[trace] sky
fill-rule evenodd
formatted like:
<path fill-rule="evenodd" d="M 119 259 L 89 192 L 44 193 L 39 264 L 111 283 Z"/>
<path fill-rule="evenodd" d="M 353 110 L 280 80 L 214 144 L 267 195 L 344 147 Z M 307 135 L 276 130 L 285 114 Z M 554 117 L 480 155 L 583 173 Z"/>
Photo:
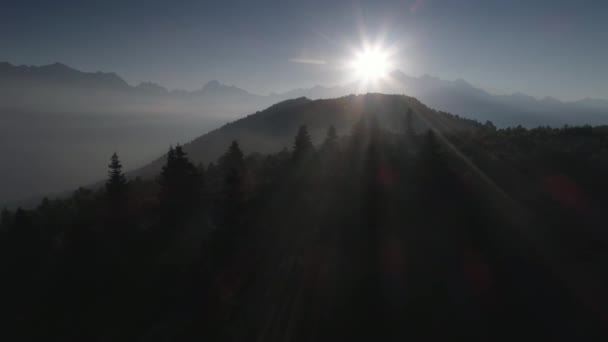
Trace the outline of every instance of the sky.
<path fill-rule="evenodd" d="M 462 78 L 493 93 L 502 94 L 521 92 L 539 97 L 550 96 L 566 100 L 590 97 L 608 98 L 608 1 L 481 0 L 305 1 L 233 1 L 157 0 L 135 1 L 2 0 L 0 15 L 0 60 L 18 64 L 38 65 L 61 62 L 81 70 L 115 72 L 132 84 L 150 80 L 169 88 L 196 89 L 213 79 L 262 94 L 318 85 L 337 85 L 345 82 L 353 73 L 343 67 L 366 41 L 397 52 L 392 57 L 395 67 L 412 76 L 427 74 L 446 79 Z"/>

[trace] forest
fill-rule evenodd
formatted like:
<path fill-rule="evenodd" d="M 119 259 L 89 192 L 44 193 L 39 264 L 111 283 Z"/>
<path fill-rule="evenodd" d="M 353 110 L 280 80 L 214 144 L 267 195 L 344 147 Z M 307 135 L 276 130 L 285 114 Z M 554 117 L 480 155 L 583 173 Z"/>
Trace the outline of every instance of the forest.
<path fill-rule="evenodd" d="M 343 136 L 330 126 L 322 143 L 315 145 L 303 121 L 290 147 L 274 154 L 245 153 L 235 140 L 215 163 L 195 164 L 180 145 L 170 147 L 160 173 L 154 178 L 126 177 L 117 153 L 111 157 L 104 186 L 77 189 L 68 198 L 44 199 L 36 209 L 2 210 L 0 225 L 1 333 L 6 340 L 119 341 L 384 341 L 465 339 L 489 341 L 538 340 L 566 341 L 597 340 L 608 337 L 608 231 L 608 127 L 497 128 L 490 122 L 468 130 L 418 132 L 412 128 L 413 111 L 403 112 L 401 127 L 385 127 L 372 112 L 365 115 Z"/>

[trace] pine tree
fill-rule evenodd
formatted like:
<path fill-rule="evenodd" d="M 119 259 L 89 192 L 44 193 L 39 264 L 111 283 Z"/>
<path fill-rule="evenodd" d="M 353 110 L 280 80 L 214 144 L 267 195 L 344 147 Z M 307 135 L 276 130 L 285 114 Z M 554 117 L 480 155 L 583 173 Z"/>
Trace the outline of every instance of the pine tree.
<path fill-rule="evenodd" d="M 167 153 L 166 162 L 164 166 L 162 167 L 159 179 L 159 182 L 162 188 L 162 192 L 161 197 L 165 198 L 167 196 L 167 192 L 171 190 L 172 181 L 175 177 L 173 176 L 175 168 L 175 151 L 172 145 Z"/>
<path fill-rule="evenodd" d="M 223 188 L 222 192 L 223 196 L 224 221 L 226 225 L 231 226 L 235 224 L 241 205 L 243 201 L 245 177 L 245 163 L 243 154 L 237 141 L 233 141 L 224 155 L 219 160 L 219 167 L 223 175 Z"/>
<path fill-rule="evenodd" d="M 322 145 L 322 151 L 326 153 L 332 153 L 337 151 L 339 146 L 338 145 L 338 137 L 334 125 L 330 126 L 327 132 L 326 137 Z"/>
<path fill-rule="evenodd" d="M 365 117 L 361 117 L 357 122 L 355 122 L 351 128 L 350 141 L 348 145 L 349 152 L 349 156 L 354 157 L 357 153 L 352 153 L 361 149 L 367 137 L 367 125 Z"/>
<path fill-rule="evenodd" d="M 245 168 L 244 156 L 237 141 L 233 141 L 224 155 L 219 159 L 219 166 L 224 176 L 224 185 L 226 193 L 230 196 L 236 196 L 236 192 L 240 191 L 242 186 Z"/>
<path fill-rule="evenodd" d="M 241 173 L 244 169 L 244 155 L 237 141 L 233 141 L 224 155 L 220 157 L 219 162 L 219 166 L 221 170 L 224 174 L 235 173 Z"/>
<path fill-rule="evenodd" d="M 175 159 L 176 163 L 182 164 L 183 162 L 184 166 L 186 162 L 189 163 L 186 152 L 182 149 L 184 148 L 179 144 L 177 144 L 174 151 L 175 155 Z"/>
<path fill-rule="evenodd" d="M 484 124 L 484 129 L 490 132 L 494 132 L 496 131 L 496 127 L 495 126 L 491 121 L 487 120 Z"/>
<path fill-rule="evenodd" d="M 338 163 L 339 160 L 341 160 L 339 154 L 340 147 L 338 141 L 338 137 L 335 128 L 332 124 L 328 129 L 325 139 L 322 144 L 320 150 L 320 161 L 322 166 L 320 170 L 322 170 L 322 179 L 329 179 L 336 175 Z"/>
<path fill-rule="evenodd" d="M 38 233 L 33 225 L 31 212 L 29 212 L 19 207 L 15 212 L 13 220 L 14 229 L 17 237 L 17 241 L 22 244 L 26 245 L 30 245 L 34 243 L 39 237 Z"/>
<path fill-rule="evenodd" d="M 168 217 L 176 216 L 180 213 L 187 212 L 194 208 L 200 203 L 202 188 L 202 179 L 196 167 L 189 160 L 181 145 L 177 145 L 175 148 L 171 147 L 168 152 L 166 165 L 162 169 L 159 181 L 161 188 L 161 197 L 160 199 L 164 214 Z"/>
<path fill-rule="evenodd" d="M 0 214 L 0 232 L 3 231 L 8 230 L 10 225 L 11 225 L 12 217 L 11 213 L 5 206 Z"/>
<path fill-rule="evenodd" d="M 314 151 L 314 146 L 311 139 L 306 126 L 302 125 L 299 129 L 297 134 L 294 140 L 294 148 L 292 156 L 295 161 L 299 162 L 311 156 Z"/>
<path fill-rule="evenodd" d="M 167 159 L 166 164 L 163 168 L 163 171 L 170 167 L 174 164 L 175 158 L 175 151 L 173 147 L 174 146 L 170 146 L 169 150 L 167 154 Z"/>
<path fill-rule="evenodd" d="M 116 153 L 111 156 L 111 163 L 108 165 L 109 169 L 108 174 L 108 178 L 105 184 L 107 196 L 110 201 L 120 201 L 125 200 L 128 183 L 126 178 L 122 171 L 122 166 Z"/>

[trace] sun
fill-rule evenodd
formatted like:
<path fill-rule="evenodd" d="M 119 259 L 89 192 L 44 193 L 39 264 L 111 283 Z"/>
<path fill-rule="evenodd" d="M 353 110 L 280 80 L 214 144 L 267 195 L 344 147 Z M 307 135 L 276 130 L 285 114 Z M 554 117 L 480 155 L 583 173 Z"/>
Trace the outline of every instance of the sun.
<path fill-rule="evenodd" d="M 390 70 L 391 66 L 389 59 L 389 53 L 381 49 L 375 48 L 368 48 L 356 53 L 351 63 L 351 67 L 354 71 L 357 78 L 363 81 L 375 81 L 386 78 Z"/>

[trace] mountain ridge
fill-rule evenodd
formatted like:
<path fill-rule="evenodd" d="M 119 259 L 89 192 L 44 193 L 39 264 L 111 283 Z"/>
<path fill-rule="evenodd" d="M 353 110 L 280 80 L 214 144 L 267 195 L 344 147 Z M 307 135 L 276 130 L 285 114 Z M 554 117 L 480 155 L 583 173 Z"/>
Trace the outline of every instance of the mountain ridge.
<path fill-rule="evenodd" d="M 115 151 L 131 164 L 128 169 L 135 169 L 163 153 L 170 144 L 189 141 L 226 123 L 241 119 L 245 113 L 255 113 L 287 99 L 306 97 L 311 100 L 336 98 L 361 92 L 357 83 L 331 87 L 318 86 L 293 90 L 279 94 L 265 95 L 255 94 L 233 85 L 226 85 L 217 80 L 208 82 L 195 90 L 168 89 L 149 81 L 132 86 L 115 73 L 83 72 L 60 63 L 43 66 L 18 66 L 5 62 L 0 65 L 0 153 L 7 155 L 19 154 L 21 158 L 0 168 L 1 189 L 0 202 L 33 196 L 40 193 L 55 193 L 83 184 L 89 184 L 103 177 L 107 158 Z M 599 125 L 608 123 L 608 100 L 585 99 L 572 103 L 563 103 L 550 98 L 538 99 L 523 94 L 493 95 L 461 79 L 449 81 L 428 75 L 413 77 L 398 71 L 391 75 L 397 81 L 391 89 L 387 83 L 369 91 L 412 96 L 431 108 L 483 122 L 490 120 L 498 127 L 523 125 L 528 126 Z"/>
<path fill-rule="evenodd" d="M 291 146 L 293 137 L 301 125 L 306 125 L 314 143 L 320 144 L 328 128 L 334 126 L 339 135 L 348 134 L 358 121 L 363 118 L 372 116 L 376 117 L 380 125 L 396 133 L 403 132 L 408 110 L 412 110 L 412 130 L 420 132 L 430 129 L 440 132 L 448 132 L 458 130 L 475 130 L 483 127 L 480 123 L 444 112 L 433 110 L 415 98 L 404 95 L 393 95 L 374 93 L 351 95 L 330 99 L 319 99 L 313 100 L 303 97 L 282 101 L 262 110 L 221 126 L 184 144 L 183 147 L 193 162 L 205 164 L 215 162 L 225 151 L 232 141 L 238 141 L 245 153 L 275 153 Z M 159 172 L 165 160 L 165 155 L 145 166 L 130 172 L 129 176 L 152 177 Z"/>
<path fill-rule="evenodd" d="M 356 85 L 352 83 L 338 86 L 330 86 L 316 85 L 309 88 L 299 88 L 281 92 L 276 92 L 266 95 L 260 95 L 235 85 L 228 85 L 216 80 L 211 80 L 194 90 L 170 89 L 155 82 L 145 81 L 135 85 L 131 85 L 116 73 L 99 71 L 93 72 L 82 71 L 59 62 L 47 65 L 16 65 L 9 62 L 0 62 L 0 85 L 9 81 L 22 80 L 71 81 L 80 81 L 76 86 L 83 86 L 82 81 L 87 80 L 90 84 L 94 81 L 107 86 L 112 86 L 119 90 L 137 91 L 156 96 L 184 95 L 195 96 L 215 95 L 232 96 L 244 96 L 271 99 L 272 103 L 291 98 L 305 96 L 312 99 L 321 98 L 329 98 L 347 95 L 356 92 Z M 608 99 L 596 98 L 587 98 L 571 101 L 563 101 L 550 96 L 539 98 L 518 91 L 511 94 L 493 94 L 461 78 L 451 81 L 427 74 L 418 77 L 410 76 L 399 70 L 395 70 L 390 74 L 391 78 L 401 82 L 402 89 L 393 89 L 383 86 L 378 89 L 370 89 L 373 91 L 412 95 L 417 92 L 407 88 L 421 88 L 425 91 L 437 89 L 442 87 L 460 91 L 471 91 L 465 95 L 493 99 L 500 103 L 521 109 L 531 110 L 554 109 L 550 107 L 562 105 L 572 108 L 578 106 L 590 109 L 608 110 Z M 432 106 L 435 100 L 427 101 L 422 100 Z M 444 111 L 449 108 L 439 108 Z"/>

